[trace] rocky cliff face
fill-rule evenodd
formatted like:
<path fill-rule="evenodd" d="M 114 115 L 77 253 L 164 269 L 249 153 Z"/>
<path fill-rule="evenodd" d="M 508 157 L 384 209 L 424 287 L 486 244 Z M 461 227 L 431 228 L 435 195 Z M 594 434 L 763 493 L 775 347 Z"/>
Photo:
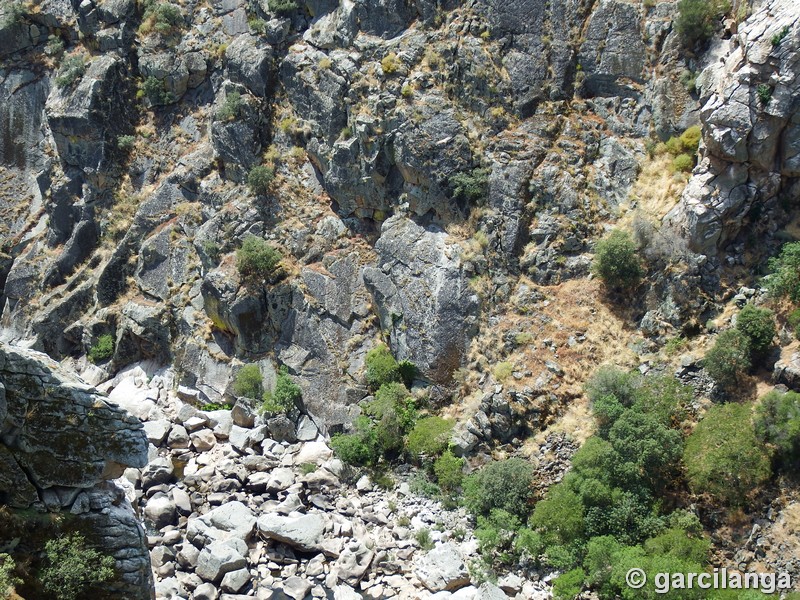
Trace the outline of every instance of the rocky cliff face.
<path fill-rule="evenodd" d="M 115 580 L 107 584 L 108 597 L 150 598 L 152 586 L 149 557 L 142 527 L 122 489 L 108 481 L 121 476 L 127 467 L 143 467 L 148 461 L 146 436 L 141 422 L 65 371 L 45 355 L 1 345 L 0 353 L 0 501 L 13 509 L 35 509 L 70 515 L 75 520 L 63 522 L 64 531 L 87 530 L 89 543 L 116 559 Z M 18 550 L 35 551 L 28 546 L 30 540 L 3 539 L 2 544 Z"/>
<path fill-rule="evenodd" d="M 378 495 L 367 497 L 379 516 L 344 524 L 336 512 L 359 509 L 338 506 L 332 489 L 346 479 L 328 456 L 314 458 L 320 480 L 299 473 L 304 444 L 323 443 L 326 434 L 350 428 L 369 392 L 364 380 L 365 355 L 381 340 L 419 369 L 414 387 L 458 420 L 453 448 L 468 456 L 500 446 L 512 453 L 564 415 L 580 422 L 581 384 L 594 365 L 609 359 L 649 367 L 653 351 L 684 330 L 698 331 L 721 309 L 731 274 L 777 246 L 798 194 L 800 23 L 792 0 L 761 0 L 734 11 L 707 48 L 686 50 L 674 26 L 678 2 L 610 0 L 311 0 L 281 3 L 239 0 L 169 3 L 46 0 L 0 5 L 0 333 L 9 370 L 0 409 L 3 502 L 22 508 L 35 503 L 77 511 L 137 549 L 124 570 L 127 584 L 147 589 L 140 532 L 122 500 L 105 483 L 127 465 L 137 504 L 153 528 L 159 593 L 167 597 L 251 591 L 274 576 L 289 597 L 303 597 L 306 580 L 345 598 L 365 575 L 375 590 L 422 594 L 421 578 L 394 579 L 393 561 L 355 543 L 375 524 L 377 545 L 413 554 L 407 532 L 388 532 Z M 641 294 L 613 310 L 601 303 L 598 285 L 588 277 L 595 240 L 614 224 L 633 224 L 650 270 Z M 303 389 L 303 406 L 289 416 L 261 420 L 234 391 L 235 376 L 244 363 L 257 364 L 269 387 L 283 365 Z M 254 282 L 237 269 L 237 251 L 249 236 L 261 238 L 283 254 L 280 268 Z M 692 174 L 673 173 L 658 144 L 698 124 L 703 138 Z M 260 524 L 272 500 L 286 512 L 325 513 L 310 546 L 284 535 L 285 522 Z M 244 544 L 228 543 L 225 577 L 212 555 L 232 535 L 205 516 L 234 499 L 246 508 Z M 41 350 L 104 391 L 147 425 L 148 453 L 136 422 L 49 362 L 19 347 Z M 104 335 L 113 338 L 112 356 L 91 363 L 86 355 Z M 345 531 L 355 541 L 336 556 L 323 543 Z M 303 555 L 258 545 L 255 530 Z M 508 594 L 533 594 L 530 583 L 506 586 Z M 253 167 L 267 167 L 267 183 L 254 185 Z M 77 445 L 93 429 L 113 432 Z M 224 533 L 199 536 L 200 522 Z"/>

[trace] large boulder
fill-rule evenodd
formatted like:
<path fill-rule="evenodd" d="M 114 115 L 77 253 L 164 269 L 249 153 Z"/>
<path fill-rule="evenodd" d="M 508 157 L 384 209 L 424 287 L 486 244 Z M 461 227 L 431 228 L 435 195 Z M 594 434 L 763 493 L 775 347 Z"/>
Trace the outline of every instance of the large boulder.
<path fill-rule="evenodd" d="M 325 519 L 321 514 L 313 513 L 298 517 L 286 517 L 271 513 L 260 516 L 258 520 L 258 530 L 263 536 L 286 544 L 294 548 L 307 552 L 322 551 L 322 544 L 326 523 Z"/>
<path fill-rule="evenodd" d="M 458 589 L 469 584 L 470 578 L 462 556 L 452 544 L 446 543 L 433 549 L 418 560 L 415 570 L 415 574 L 423 584 L 432 592 L 449 591 Z"/>

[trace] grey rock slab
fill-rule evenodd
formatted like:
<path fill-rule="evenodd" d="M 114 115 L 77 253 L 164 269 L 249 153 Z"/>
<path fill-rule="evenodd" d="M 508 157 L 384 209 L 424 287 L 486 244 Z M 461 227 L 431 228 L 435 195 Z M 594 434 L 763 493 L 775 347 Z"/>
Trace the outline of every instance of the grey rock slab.
<path fill-rule="evenodd" d="M 419 580 L 432 592 L 456 590 L 469 584 L 469 574 L 463 559 L 456 547 L 449 543 L 445 543 L 433 549 L 416 562 L 415 573 Z"/>
<path fill-rule="evenodd" d="M 241 569 L 245 568 L 247 564 L 246 558 L 229 545 L 223 542 L 215 541 L 201 551 L 199 555 L 195 573 L 205 581 L 216 583 L 220 582 L 225 574 Z"/>
<path fill-rule="evenodd" d="M 315 513 L 297 517 L 282 516 L 275 514 L 268 514 L 260 516 L 257 523 L 259 532 L 266 537 L 275 540 L 304 551 L 320 551 L 326 524 L 325 518 L 320 514 Z"/>
<path fill-rule="evenodd" d="M 478 589 L 477 593 L 474 597 L 474 600 L 508 600 L 508 596 L 497 586 L 489 582 L 484 582 Z"/>

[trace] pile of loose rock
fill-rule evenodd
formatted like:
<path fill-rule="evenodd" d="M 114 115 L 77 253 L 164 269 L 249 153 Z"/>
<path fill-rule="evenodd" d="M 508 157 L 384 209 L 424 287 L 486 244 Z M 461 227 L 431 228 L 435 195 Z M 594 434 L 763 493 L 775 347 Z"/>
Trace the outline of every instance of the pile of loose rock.
<path fill-rule="evenodd" d="M 467 567 L 479 555 L 465 510 L 445 510 L 438 502 L 412 494 L 406 481 L 389 490 L 380 488 L 335 458 L 326 440 L 306 414 L 279 426 L 241 404 L 230 410 L 202 411 L 178 397 L 192 398 L 192 391 L 182 388 L 174 395 L 170 370 L 163 371 L 151 378 L 139 367 L 133 367 L 105 385 L 109 392 L 143 419 L 150 444 L 149 464 L 143 469 L 128 469 L 122 481 L 147 526 L 157 597 L 196 599 L 278 598 L 397 599 L 427 598 L 468 600 L 549 598 L 546 584 L 527 581 L 517 574 L 506 575 L 495 584 L 476 582 Z M 431 551 L 420 548 L 425 536 L 433 544 Z"/>

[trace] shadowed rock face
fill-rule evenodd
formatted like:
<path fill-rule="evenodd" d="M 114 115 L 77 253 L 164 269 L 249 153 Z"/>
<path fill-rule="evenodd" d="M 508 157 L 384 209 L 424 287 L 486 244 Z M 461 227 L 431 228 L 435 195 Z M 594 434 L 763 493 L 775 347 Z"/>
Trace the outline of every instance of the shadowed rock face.
<path fill-rule="evenodd" d="M 36 508 L 56 512 L 68 512 L 78 517 L 78 526 L 92 546 L 116 559 L 116 579 L 107 584 L 108 594 L 133 600 L 151 598 L 152 580 L 144 532 L 122 490 L 108 480 L 119 477 L 126 467 L 144 467 L 147 463 L 147 439 L 141 422 L 97 393 L 43 354 L 2 344 L 0 348 L 0 502 L 16 509 Z"/>

